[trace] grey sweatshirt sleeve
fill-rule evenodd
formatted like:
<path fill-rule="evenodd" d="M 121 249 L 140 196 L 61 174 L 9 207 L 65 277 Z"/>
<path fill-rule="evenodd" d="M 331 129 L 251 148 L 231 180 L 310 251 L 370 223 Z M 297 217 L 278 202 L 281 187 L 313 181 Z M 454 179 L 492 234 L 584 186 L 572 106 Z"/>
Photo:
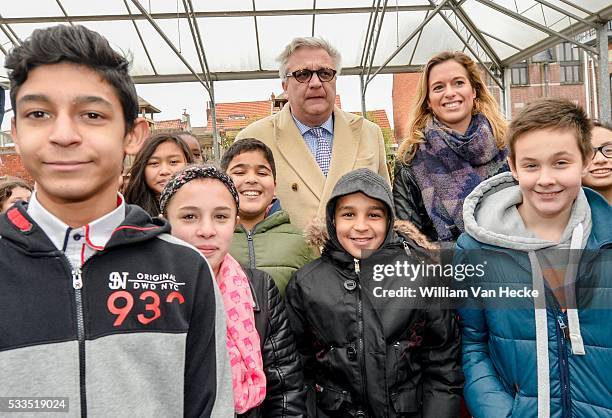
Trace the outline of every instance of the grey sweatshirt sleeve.
<path fill-rule="evenodd" d="M 225 311 L 221 295 L 208 262 L 202 258 L 195 303 L 190 322 L 186 350 L 185 389 L 184 417 L 223 417 L 234 418 L 234 407 L 231 371 L 226 343 L 226 330 Z"/>
<path fill-rule="evenodd" d="M 232 373 L 227 349 L 226 322 L 226 314 L 220 291 L 215 280 L 213 278 L 213 285 L 215 296 L 215 331 L 216 339 L 215 343 L 217 360 L 216 365 L 217 387 L 217 393 L 216 400 L 211 413 L 211 418 L 224 417 L 234 417 L 234 403 L 232 381 Z M 211 270 L 211 276 L 213 275 Z"/>

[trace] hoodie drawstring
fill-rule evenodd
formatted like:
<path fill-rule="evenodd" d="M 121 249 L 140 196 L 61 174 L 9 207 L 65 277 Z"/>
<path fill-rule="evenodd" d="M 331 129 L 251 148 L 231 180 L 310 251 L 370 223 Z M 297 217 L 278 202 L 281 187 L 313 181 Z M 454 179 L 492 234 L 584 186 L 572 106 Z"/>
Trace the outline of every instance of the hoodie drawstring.
<path fill-rule="evenodd" d="M 548 325 L 543 274 L 535 251 L 529 251 L 528 255 L 532 270 L 532 279 L 533 289 L 538 291 L 539 297 L 534 298 L 536 337 L 536 352 L 538 388 L 537 394 L 538 404 L 538 418 L 550 418 L 550 378 L 548 344 Z M 585 355 L 584 343 L 581 335 L 578 311 L 576 307 L 575 294 L 576 275 L 581 254 L 584 228 L 580 222 L 573 230 L 570 245 L 570 253 L 566 270 L 564 285 L 566 294 L 566 302 L 575 307 L 567 309 L 567 314 L 570 340 L 573 355 Z"/>
<path fill-rule="evenodd" d="M 536 290 L 539 297 L 534 298 L 536 338 L 536 358 L 537 380 L 537 402 L 538 418 L 546 418 L 550 417 L 550 387 L 548 341 L 548 330 L 547 315 L 543 277 L 541 267 L 534 251 L 529 251 L 528 255 L 531 264 L 533 289 Z"/>
<path fill-rule="evenodd" d="M 573 355 L 585 355 L 584 343 L 581 335 L 579 319 L 575 295 L 575 288 L 577 272 L 581 254 L 583 235 L 583 226 L 581 222 L 574 229 L 572 233 L 568 266 L 566 270 L 565 280 L 566 288 L 566 300 L 569 306 L 573 306 L 573 308 L 567 308 L 567 314 L 570 340 Z M 570 292 L 568 296 L 568 289 Z M 571 284 L 571 286 L 566 285 Z M 571 298 L 570 300 L 567 296 Z"/>

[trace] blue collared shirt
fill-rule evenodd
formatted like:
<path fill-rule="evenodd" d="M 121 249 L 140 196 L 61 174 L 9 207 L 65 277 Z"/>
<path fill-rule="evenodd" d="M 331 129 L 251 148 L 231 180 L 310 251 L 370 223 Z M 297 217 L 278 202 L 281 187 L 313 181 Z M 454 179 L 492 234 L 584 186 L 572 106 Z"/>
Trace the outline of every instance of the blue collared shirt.
<path fill-rule="evenodd" d="M 293 119 L 295 123 L 311 153 L 315 158 L 318 146 L 317 138 L 310 132 L 311 127 L 308 126 L 302 123 L 292 114 Z M 333 133 L 334 127 L 333 114 L 320 126 L 323 130 L 324 140 L 328 142 L 330 149 L 332 149 L 333 143 Z"/>

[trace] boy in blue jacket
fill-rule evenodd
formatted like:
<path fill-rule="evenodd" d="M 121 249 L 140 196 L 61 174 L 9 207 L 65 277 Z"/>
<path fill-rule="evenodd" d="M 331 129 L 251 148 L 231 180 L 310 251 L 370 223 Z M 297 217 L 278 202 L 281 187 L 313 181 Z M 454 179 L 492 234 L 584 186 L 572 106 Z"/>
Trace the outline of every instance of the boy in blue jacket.
<path fill-rule="evenodd" d="M 486 274 L 475 287 L 494 289 L 528 290 L 529 298 L 499 306 L 501 296 L 480 299 L 481 307 L 460 310 L 463 338 L 463 364 L 466 382 L 464 392 L 468 407 L 474 417 L 596 417 L 612 415 L 612 381 L 609 377 L 609 368 L 612 363 L 612 333 L 611 320 L 612 277 L 610 270 L 612 239 L 612 208 L 600 195 L 580 185 L 592 155 L 591 124 L 583 110 L 569 101 L 560 99 L 543 99 L 528 104 L 512 123 L 507 136 L 511 172 L 498 175 L 482 183 L 469 195 L 464 204 L 465 232 L 457 242 L 456 263 L 486 262 Z"/>

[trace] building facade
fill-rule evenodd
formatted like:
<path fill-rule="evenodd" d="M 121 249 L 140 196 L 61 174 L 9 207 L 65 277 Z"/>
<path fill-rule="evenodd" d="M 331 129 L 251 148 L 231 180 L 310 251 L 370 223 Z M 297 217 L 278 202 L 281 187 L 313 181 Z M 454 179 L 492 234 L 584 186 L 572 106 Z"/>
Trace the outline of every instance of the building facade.
<path fill-rule="evenodd" d="M 592 118 L 598 118 L 597 80 L 598 72 L 593 58 L 569 42 L 565 42 L 557 45 L 509 68 L 511 81 L 510 90 L 510 115 L 515 114 L 531 101 L 541 97 L 555 97 L 566 98 L 582 106 Z M 403 73 L 394 75 L 392 92 L 394 125 L 395 135 L 399 141 L 407 135 L 406 129 L 415 94 L 420 73 Z M 612 22 L 608 22 L 608 76 L 612 75 Z M 501 90 L 493 80 L 487 76 L 487 83 L 494 96 L 501 102 Z M 588 32 L 583 35 L 582 42 L 593 45 L 595 41 L 595 32 Z"/>

